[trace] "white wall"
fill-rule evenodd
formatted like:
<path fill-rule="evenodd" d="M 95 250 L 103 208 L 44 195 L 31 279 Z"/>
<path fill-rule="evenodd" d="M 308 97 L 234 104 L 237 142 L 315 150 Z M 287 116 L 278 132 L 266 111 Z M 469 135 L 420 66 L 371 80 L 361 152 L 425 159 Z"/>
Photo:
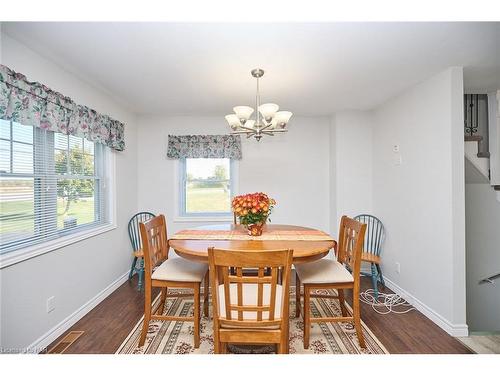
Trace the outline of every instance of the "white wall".
<path fill-rule="evenodd" d="M 467 253 L 467 323 L 471 331 L 479 332 L 492 331 L 500 331 L 500 287 L 497 280 L 494 284 L 479 284 L 478 281 L 500 272 L 500 233 L 499 229 L 500 217 L 500 203 L 496 198 L 496 193 L 488 183 L 482 184 L 466 184 L 466 231 Z M 469 168 L 473 168 L 470 164 Z"/>
<path fill-rule="evenodd" d="M 1 321 L 0 346 L 4 348 L 23 348 L 33 343 L 44 344 L 45 335 L 128 271 L 131 260 L 131 251 L 126 229 L 128 218 L 136 212 L 137 181 L 136 177 L 136 135 L 135 118 L 130 112 L 116 104 L 113 98 L 98 90 L 7 36 L 2 34 L 1 56 L 3 64 L 26 75 L 28 79 L 41 82 L 81 103 L 113 117 L 125 123 L 126 151 L 116 153 L 117 229 L 5 268 L 0 270 L 1 284 Z M 51 296 L 55 296 L 55 310 L 47 315 L 46 311 L 46 299 Z"/>
<path fill-rule="evenodd" d="M 278 201 L 271 218 L 273 223 L 282 223 L 302 225 L 329 231 L 329 123 L 329 118 L 294 117 L 288 133 L 271 137 L 267 137 L 260 142 L 242 137 L 243 160 L 237 162 L 239 171 L 238 193 L 247 193 L 257 191 L 265 192 Z M 228 130 L 223 115 L 214 117 L 166 116 L 140 116 L 139 121 L 138 144 L 138 205 L 139 209 L 150 210 L 167 214 L 170 234 L 182 228 L 202 225 L 206 223 L 174 222 L 174 216 L 178 210 L 176 197 L 178 186 L 174 178 L 178 167 L 178 161 L 166 159 L 167 141 L 168 134 L 226 134 Z"/>
<path fill-rule="evenodd" d="M 332 201 L 336 204 L 335 210 L 332 210 L 332 233 L 337 234 L 341 216 L 346 215 L 353 216 L 364 213 L 372 214 L 372 136 L 373 120 L 370 112 L 362 111 L 343 111 L 335 114 L 332 120 L 332 124 L 334 135 L 331 142 L 331 173 L 335 175 L 334 181 Z"/>
<path fill-rule="evenodd" d="M 462 68 L 451 68 L 413 87 L 374 110 L 373 147 L 373 210 L 384 223 L 387 233 L 383 256 L 385 276 L 412 297 L 412 301 L 426 314 L 450 333 L 457 335 L 466 333 L 465 316 L 465 252 L 463 116 L 463 99 Z M 399 145 L 402 164 L 396 165 L 399 156 L 393 152 L 393 145 Z M 396 272 L 396 262 L 400 263 L 401 273 Z"/>

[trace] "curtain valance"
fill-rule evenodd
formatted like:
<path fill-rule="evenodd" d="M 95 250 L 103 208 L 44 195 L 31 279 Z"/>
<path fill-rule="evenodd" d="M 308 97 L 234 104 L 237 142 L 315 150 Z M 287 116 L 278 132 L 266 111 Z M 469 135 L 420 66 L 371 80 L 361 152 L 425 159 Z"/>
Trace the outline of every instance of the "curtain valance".
<path fill-rule="evenodd" d="M 175 159 L 186 158 L 221 158 L 242 159 L 241 144 L 241 140 L 239 135 L 182 135 L 184 136 L 168 135 L 168 142 L 167 157 Z"/>
<path fill-rule="evenodd" d="M 29 82 L 24 75 L 15 72 L 0 63 L 0 119 L 18 122 L 24 125 L 29 125 L 43 129 L 60 133 L 73 135 L 88 139 L 89 141 L 101 143 L 113 149 L 120 151 L 125 149 L 124 136 L 124 124 L 85 106 L 76 104 L 73 100 L 37 82 Z"/>

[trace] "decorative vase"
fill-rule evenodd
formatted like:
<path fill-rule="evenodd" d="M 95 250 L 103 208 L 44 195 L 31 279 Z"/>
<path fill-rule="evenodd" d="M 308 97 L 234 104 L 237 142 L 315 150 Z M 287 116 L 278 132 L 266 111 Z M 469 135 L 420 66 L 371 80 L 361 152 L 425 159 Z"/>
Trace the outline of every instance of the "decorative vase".
<path fill-rule="evenodd" d="M 256 223 L 247 225 L 248 234 L 251 236 L 261 236 L 263 231 L 264 223 L 260 222 L 258 223 Z"/>

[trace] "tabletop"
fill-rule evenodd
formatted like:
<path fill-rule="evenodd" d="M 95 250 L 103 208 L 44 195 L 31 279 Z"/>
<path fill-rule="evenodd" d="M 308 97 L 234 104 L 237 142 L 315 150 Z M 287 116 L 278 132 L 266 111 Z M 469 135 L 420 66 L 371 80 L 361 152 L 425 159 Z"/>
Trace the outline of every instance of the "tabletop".
<path fill-rule="evenodd" d="M 208 248 L 213 247 L 223 249 L 256 251 L 284 249 L 293 249 L 293 258 L 294 263 L 301 263 L 310 262 L 322 258 L 327 255 L 330 249 L 334 247 L 335 243 L 334 239 L 323 240 L 311 240 L 311 236 L 307 236 L 307 240 L 303 240 L 259 239 L 259 237 L 251 237 L 246 235 L 247 231 L 243 226 L 231 224 L 221 224 L 196 227 L 188 230 L 191 234 L 198 232 L 202 233 L 222 231 L 231 231 L 231 233 L 240 233 L 247 236 L 235 235 L 239 239 L 217 239 L 215 235 L 211 235 L 209 239 L 174 239 L 169 239 L 169 246 L 180 256 L 190 260 L 207 263 L 208 261 Z M 315 229 L 306 227 L 289 225 L 273 224 L 267 224 L 264 231 L 286 233 L 304 233 L 316 231 Z M 320 238 L 324 238 L 328 235 L 324 234 Z M 286 238 L 291 238 L 288 236 L 282 236 Z M 227 238 L 227 236 L 220 237 Z"/>

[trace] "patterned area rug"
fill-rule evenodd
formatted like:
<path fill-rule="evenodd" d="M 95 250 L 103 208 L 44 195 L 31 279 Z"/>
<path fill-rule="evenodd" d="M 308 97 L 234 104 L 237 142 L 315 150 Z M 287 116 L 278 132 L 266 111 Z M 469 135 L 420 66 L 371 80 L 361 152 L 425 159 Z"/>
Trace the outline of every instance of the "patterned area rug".
<path fill-rule="evenodd" d="M 380 342 L 362 321 L 362 327 L 367 348 L 363 349 L 359 346 L 358 341 L 353 325 L 349 323 L 316 323 L 312 325 L 309 350 L 304 350 L 303 345 L 303 325 L 302 318 L 295 318 L 295 291 L 292 287 L 290 295 L 290 354 L 354 354 L 358 353 L 371 354 L 383 354 L 388 352 Z M 213 353 L 213 340 L 212 319 L 203 318 L 201 322 L 200 347 L 196 350 L 193 345 L 193 322 L 157 321 L 151 321 L 149 327 L 145 345 L 138 349 L 138 343 L 143 321 L 142 317 L 115 353 L 124 354 L 208 354 Z M 337 299 L 323 299 L 311 298 L 312 313 L 314 317 L 341 315 L 339 303 Z M 176 298 L 168 298 L 164 311 L 170 315 L 188 316 L 193 313 L 193 299 L 188 297 L 180 297 Z M 274 353 L 274 346 L 243 346 L 229 345 L 229 351 L 235 353 L 254 354 Z M 159 302 L 159 296 L 154 302 L 155 308 Z M 181 292 L 169 289 L 169 293 L 174 292 Z M 317 291 L 317 293 L 328 293 L 325 291 Z"/>

